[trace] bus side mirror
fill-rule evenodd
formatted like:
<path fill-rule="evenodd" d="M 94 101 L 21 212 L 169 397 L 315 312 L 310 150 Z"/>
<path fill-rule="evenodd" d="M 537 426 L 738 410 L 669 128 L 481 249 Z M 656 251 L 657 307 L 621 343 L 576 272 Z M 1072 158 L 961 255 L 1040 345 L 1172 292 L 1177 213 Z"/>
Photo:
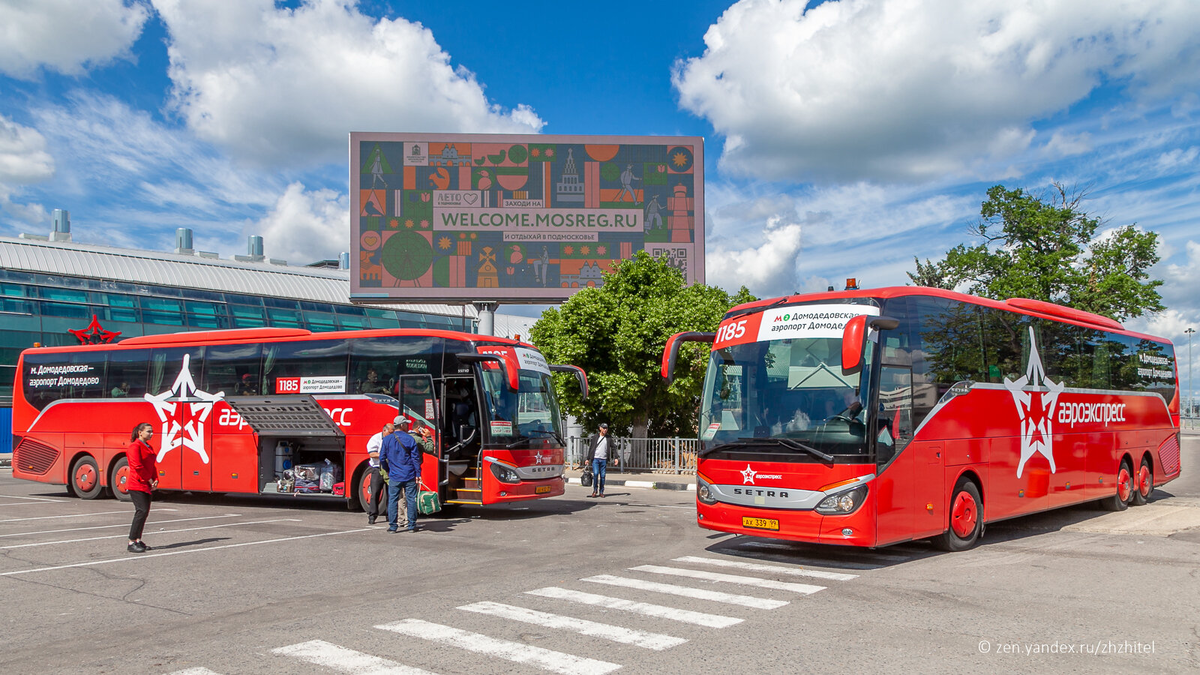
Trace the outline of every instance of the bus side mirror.
<path fill-rule="evenodd" d="M 862 358 L 867 319 L 867 315 L 859 315 L 848 321 L 843 330 L 841 363 L 842 373 L 848 375 L 860 372 L 862 367 Z"/>
<path fill-rule="evenodd" d="M 681 344 L 688 341 L 713 343 L 716 337 L 716 333 L 682 332 L 674 335 L 669 339 L 664 349 L 661 367 L 661 376 L 669 383 L 673 381 L 676 362 Z"/>
<path fill-rule="evenodd" d="M 510 389 L 515 392 L 519 390 L 519 373 L 508 368 L 505 359 L 500 356 L 492 354 L 462 353 L 454 354 L 460 363 L 474 363 L 492 362 L 496 363 L 500 369 L 503 378 L 508 384 Z"/>
<path fill-rule="evenodd" d="M 564 372 L 573 374 L 577 380 L 581 390 L 583 400 L 588 400 L 589 390 L 587 376 L 584 370 L 578 366 L 558 364 L 552 364 L 549 367 L 552 372 Z"/>

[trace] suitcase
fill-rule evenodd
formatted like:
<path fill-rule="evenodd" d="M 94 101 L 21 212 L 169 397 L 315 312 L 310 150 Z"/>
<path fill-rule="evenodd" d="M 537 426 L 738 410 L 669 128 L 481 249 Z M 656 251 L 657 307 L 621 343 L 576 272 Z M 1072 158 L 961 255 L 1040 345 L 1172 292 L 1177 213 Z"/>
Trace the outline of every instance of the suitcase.
<path fill-rule="evenodd" d="M 441 511 L 441 506 L 439 496 L 437 492 L 423 490 L 418 492 L 417 504 L 419 513 L 423 515 L 430 515 Z"/>

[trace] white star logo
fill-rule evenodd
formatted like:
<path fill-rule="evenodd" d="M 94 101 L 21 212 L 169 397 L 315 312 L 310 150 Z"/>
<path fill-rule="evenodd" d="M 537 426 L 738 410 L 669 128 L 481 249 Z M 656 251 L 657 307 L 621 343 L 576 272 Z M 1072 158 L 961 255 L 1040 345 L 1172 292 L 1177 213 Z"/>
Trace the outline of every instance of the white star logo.
<path fill-rule="evenodd" d="M 756 471 L 751 468 L 749 464 L 748 464 L 745 470 L 740 472 L 743 478 L 744 484 L 749 484 L 753 485 Z"/>
<path fill-rule="evenodd" d="M 156 460 L 161 462 L 170 451 L 176 448 L 185 447 L 196 452 L 206 465 L 210 461 L 204 444 L 205 422 L 212 411 L 214 404 L 224 398 L 224 391 L 213 394 L 198 390 L 190 371 L 190 355 L 184 354 L 181 371 L 171 387 L 158 395 L 145 394 L 144 399 L 153 405 L 162 425 L 161 430 L 161 447 Z M 185 410 L 189 411 L 191 419 L 185 419 Z"/>
<path fill-rule="evenodd" d="M 539 465 L 542 464 L 545 459 L 547 459 L 539 450 L 535 456 L 535 463 Z"/>
<path fill-rule="evenodd" d="M 1031 350 L 1026 374 L 1015 381 L 1004 378 L 1004 384 L 1014 399 L 1021 426 L 1021 453 L 1016 476 L 1021 477 L 1026 462 L 1035 454 L 1040 454 L 1048 460 L 1052 474 L 1056 471 L 1052 445 L 1052 432 L 1051 423 L 1058 396 L 1064 391 L 1065 387 L 1061 381 L 1056 383 L 1047 378 L 1037 348 L 1034 330 L 1029 327 Z"/>

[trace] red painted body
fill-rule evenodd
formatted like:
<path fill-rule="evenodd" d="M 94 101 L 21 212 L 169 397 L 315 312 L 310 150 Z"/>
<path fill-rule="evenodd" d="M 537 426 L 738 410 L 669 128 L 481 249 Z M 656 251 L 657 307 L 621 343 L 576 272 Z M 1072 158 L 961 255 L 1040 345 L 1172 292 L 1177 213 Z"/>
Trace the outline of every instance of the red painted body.
<path fill-rule="evenodd" d="M 1149 493 L 1150 487 L 1162 485 L 1179 476 L 1179 388 L 1170 402 L 1158 394 L 1063 390 L 1051 410 L 1050 448 L 1055 463 L 1036 451 L 1022 464 L 1021 420 L 1012 394 L 1002 385 L 974 385 L 967 394 L 948 398 L 928 416 L 905 447 L 881 470 L 875 463 L 786 463 L 700 458 L 697 471 L 702 480 L 726 488 L 747 486 L 745 473 L 756 473 L 754 487 L 817 491 L 840 482 L 869 475 L 867 498 L 858 509 L 848 515 L 822 515 L 813 510 L 740 506 L 720 501 L 711 505 L 697 499 L 698 525 L 711 530 L 796 541 L 873 547 L 941 535 L 952 527 L 962 527 L 975 521 L 992 522 L 1117 495 L 1124 460 L 1132 470 L 1125 488 Z M 1035 301 L 997 302 L 934 289 L 905 287 L 787 297 L 787 302 L 837 302 L 859 297 L 890 298 L 916 294 L 951 299 L 1069 324 L 1163 342 L 1160 338 L 1129 332 L 1111 319 Z M 757 341 L 764 310 L 787 304 L 779 300 L 765 300 L 732 309 L 717 331 L 713 350 Z M 965 476 L 977 483 L 982 503 L 953 499 L 955 485 Z M 778 520 L 778 531 L 743 526 L 743 518 Z M 846 331 L 862 331 L 864 321 L 851 321 Z M 779 475 L 778 479 L 763 481 L 760 474 Z M 1151 469 L 1142 470 L 1144 459 Z"/>
<path fill-rule="evenodd" d="M 58 399 L 39 411 L 27 402 L 22 391 L 22 377 L 16 377 L 13 401 L 14 477 L 58 485 L 70 485 L 70 469 L 80 458 L 91 457 L 99 467 L 94 480 L 109 488 L 121 482 L 113 470 L 125 455 L 131 429 L 140 422 L 152 422 L 156 435 L 151 444 L 157 451 L 163 448 L 155 406 L 145 399 Z M 206 417 L 202 439 L 209 461 L 191 449 L 180 446 L 160 455 L 157 464 L 160 490 L 252 494 L 260 492 L 260 437 L 225 400 L 217 400 Z M 368 465 L 366 442 L 397 414 L 397 406 L 362 394 L 316 394 L 312 397 L 344 434 L 344 463 L 342 467 L 346 499 L 357 499 L 354 488 Z M 443 331 L 382 330 L 316 334 L 288 329 L 260 329 L 139 337 L 114 345 L 35 349 L 25 353 L 61 353 L 65 356 L 88 350 L 116 350 L 164 346 L 181 346 L 335 338 L 410 336 L 415 338 L 438 337 L 471 342 L 480 336 Z M 482 504 L 544 498 L 564 494 L 564 481 L 559 477 L 503 484 L 484 471 Z M 556 467 L 561 475 L 563 448 L 548 437 L 519 450 L 490 449 L 486 444 L 482 451 L 485 457 L 493 456 L 516 467 L 539 466 Z M 422 477 L 438 476 L 438 456 L 424 454 Z M 182 426 L 200 420 L 181 403 L 178 420 Z M 489 336 L 487 341 L 534 350 L 531 345 Z M 424 480 L 426 489 L 438 489 L 434 482 Z M 36 464 L 20 460 L 38 457 Z M 24 367 L 24 353 L 17 369 Z M 443 440 L 435 438 L 439 450 Z"/>

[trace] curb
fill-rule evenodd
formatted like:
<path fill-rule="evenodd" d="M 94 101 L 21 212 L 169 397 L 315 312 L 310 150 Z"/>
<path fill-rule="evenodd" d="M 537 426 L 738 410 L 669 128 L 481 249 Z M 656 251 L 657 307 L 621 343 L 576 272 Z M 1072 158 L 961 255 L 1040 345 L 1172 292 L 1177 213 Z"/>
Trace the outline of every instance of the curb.
<path fill-rule="evenodd" d="M 683 483 L 663 481 L 645 481 L 612 479 L 606 477 L 605 484 L 610 485 L 638 488 L 651 489 L 685 491 L 695 491 L 696 487 L 696 483 Z M 568 477 L 566 480 L 568 484 L 582 485 L 580 478 L 574 477 Z"/>

